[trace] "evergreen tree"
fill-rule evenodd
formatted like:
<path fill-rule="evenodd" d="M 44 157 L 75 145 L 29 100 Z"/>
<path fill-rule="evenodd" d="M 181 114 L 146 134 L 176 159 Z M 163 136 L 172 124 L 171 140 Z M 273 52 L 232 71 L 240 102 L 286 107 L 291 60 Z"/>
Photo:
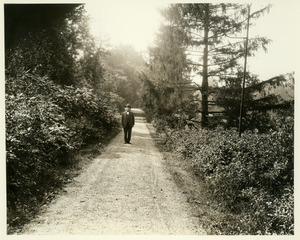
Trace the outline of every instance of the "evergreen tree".
<path fill-rule="evenodd" d="M 244 40 L 240 37 L 247 21 L 247 6 L 239 4 L 213 4 L 205 3 L 201 4 L 173 4 L 162 13 L 168 17 L 171 25 L 183 31 L 189 39 L 188 43 L 189 45 L 188 53 L 196 53 L 203 60 L 200 62 L 190 57 L 190 64 L 194 66 L 194 70 L 202 76 L 202 85 L 200 89 L 202 96 L 202 126 L 205 127 L 208 123 L 208 113 L 209 79 L 213 79 L 219 82 L 229 77 L 235 76 L 241 69 L 239 60 L 245 56 Z M 261 47 L 265 48 L 269 41 L 268 39 L 256 37 L 250 40 L 247 55 L 252 56 L 256 50 Z M 254 19 L 259 17 L 265 12 L 269 10 L 270 5 L 251 14 L 249 18 Z"/>
<path fill-rule="evenodd" d="M 190 85 L 190 69 L 187 58 L 185 53 L 187 48 L 186 41 L 187 41 L 186 36 L 182 30 L 173 26 L 166 24 L 167 25 L 162 25 L 158 34 L 154 47 L 149 48 L 149 69 L 147 76 L 143 75 L 141 77 L 144 83 L 144 93 L 143 97 L 144 107 L 153 114 L 168 121 L 171 125 L 175 115 L 177 116 L 177 120 L 182 120 L 187 111 L 186 104 L 187 98 L 185 92 L 186 87 Z M 147 94 L 150 90 L 152 92 Z"/>

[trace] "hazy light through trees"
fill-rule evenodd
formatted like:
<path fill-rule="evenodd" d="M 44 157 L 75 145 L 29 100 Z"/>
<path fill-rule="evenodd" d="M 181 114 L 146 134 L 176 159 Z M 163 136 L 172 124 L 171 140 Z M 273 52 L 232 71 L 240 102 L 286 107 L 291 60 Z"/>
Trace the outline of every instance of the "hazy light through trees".
<path fill-rule="evenodd" d="M 127 44 L 142 52 L 146 52 L 149 45 L 153 43 L 156 34 L 163 18 L 161 16 L 158 9 L 165 7 L 169 3 L 175 3 L 175 1 L 160 0 L 162 1 L 131 0 L 127 1 L 115 0 L 108 1 L 104 0 L 98 1 L 87 1 L 86 8 L 92 19 L 91 30 L 96 37 L 100 37 L 104 39 L 109 39 L 108 42 L 112 45 Z M 263 80 L 271 78 L 277 75 L 296 71 L 297 64 L 296 55 L 299 52 L 298 39 L 296 28 L 298 17 L 297 10 L 300 6 L 299 1 L 293 0 L 287 2 L 279 1 L 266 2 L 264 1 L 252 1 L 254 11 L 264 5 L 271 3 L 272 7 L 269 13 L 264 15 L 250 30 L 250 38 L 257 35 L 267 37 L 273 41 L 268 47 L 268 52 L 266 53 L 262 50 L 258 52 L 255 56 L 248 59 L 249 70 L 258 75 Z"/>

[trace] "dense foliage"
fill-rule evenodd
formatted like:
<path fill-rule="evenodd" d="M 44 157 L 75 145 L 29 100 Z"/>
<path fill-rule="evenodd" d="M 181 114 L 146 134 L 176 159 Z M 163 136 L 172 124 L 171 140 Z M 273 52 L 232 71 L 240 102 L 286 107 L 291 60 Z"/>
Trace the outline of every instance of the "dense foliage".
<path fill-rule="evenodd" d="M 191 86 L 191 80 L 190 76 L 191 70 L 189 66 L 186 54 L 186 48 L 185 37 L 182 31 L 171 26 L 167 25 L 163 25 L 160 29 L 154 46 L 149 49 L 148 69 L 139 76 L 142 83 L 141 99 L 143 108 L 146 112 L 150 120 L 153 119 L 164 119 L 168 124 L 172 125 L 177 124 L 184 119 L 191 112 L 195 115 L 195 110 L 192 106 L 191 101 L 193 97 L 190 90 Z"/>
<path fill-rule="evenodd" d="M 69 87 L 61 88 L 49 79 L 27 73 L 17 78 L 6 78 L 6 130 L 7 174 L 8 222 L 20 219 L 20 211 L 28 211 L 28 208 L 34 208 L 47 192 L 51 190 L 53 186 L 60 184 L 59 180 L 63 177 L 64 168 L 73 164 L 72 159 L 73 154 L 84 145 L 96 140 L 104 139 L 107 134 L 111 132 L 113 128 L 118 126 L 114 113 L 110 108 L 109 104 L 109 99 L 103 96 L 94 94 L 92 89 Z"/>
<path fill-rule="evenodd" d="M 230 211 L 235 218 L 221 219 L 218 226 L 222 234 L 294 234 L 294 149 L 293 145 L 294 137 L 294 124 L 293 117 L 286 117 L 277 120 L 277 131 L 261 134 L 257 134 L 250 132 L 245 132 L 239 139 L 236 129 L 226 130 L 219 128 L 212 130 L 198 130 L 186 128 L 185 130 L 169 130 L 165 148 L 169 150 L 178 152 L 183 156 L 190 159 L 194 167 L 196 174 L 200 176 L 211 190 L 215 198 L 222 206 Z"/>
<path fill-rule="evenodd" d="M 12 15 L 17 13 L 22 14 L 24 18 L 43 22 L 30 27 L 26 33 L 19 36 L 13 44 L 7 44 L 5 51 L 5 84 L 6 150 L 7 192 L 7 216 L 8 232 L 12 231 L 13 227 L 23 225 L 53 193 L 62 186 L 66 178 L 67 172 L 77 164 L 76 155 L 80 149 L 92 143 L 97 143 L 99 148 L 115 131 L 119 131 L 119 112 L 118 108 L 122 103 L 123 99 L 114 92 L 111 88 L 107 89 L 106 85 L 113 81 L 108 73 L 111 69 L 105 69 L 104 56 L 108 53 L 104 49 L 98 48 L 88 29 L 88 18 L 82 5 L 69 7 L 56 5 L 56 9 L 60 9 L 63 13 L 56 15 L 27 15 L 40 9 L 46 10 L 46 5 L 13 5 L 6 8 L 6 20 L 10 25 L 10 29 L 5 29 L 11 33 L 17 32 L 21 23 L 17 21 L 19 18 Z"/>
<path fill-rule="evenodd" d="M 5 19 L 5 49 L 16 47 L 30 35 L 40 32 L 48 28 L 52 28 L 58 21 L 64 21 L 70 13 L 75 9 L 81 5 L 79 4 L 49 4 L 45 3 L 35 4 L 24 4 L 20 3 L 16 4 L 8 3 L 4 3 Z"/>
<path fill-rule="evenodd" d="M 100 84 L 101 80 L 100 73 L 103 73 L 103 69 L 96 68 L 94 63 L 92 73 L 86 74 L 91 68 L 92 61 L 87 59 L 97 59 L 97 65 L 101 67 L 99 56 L 97 53 L 100 49 L 97 48 L 93 39 L 88 30 L 88 23 L 86 14 L 82 5 L 71 10 L 64 18 L 52 19 L 51 25 L 41 26 L 34 31 L 27 32 L 23 39 L 19 39 L 18 45 L 5 49 L 6 71 L 7 73 L 16 75 L 20 71 L 24 70 L 42 76 L 46 75 L 55 82 L 62 85 L 75 85 L 80 86 L 88 84 L 93 87 Z M 15 25 L 10 27 L 19 31 L 20 24 L 22 27 L 22 22 L 16 22 Z M 35 21 L 48 22 L 38 14 Z M 31 11 L 21 12 L 25 20 Z M 6 21 L 9 21 L 10 15 L 6 14 Z M 32 5 L 33 10 L 41 5 Z M 93 75 L 98 76 L 96 84 Z M 7 33 L 14 30 L 6 29 Z M 22 9 L 23 5 L 19 5 L 19 9 Z M 43 16 L 47 19 L 48 15 Z M 28 10 L 28 5 L 25 9 Z"/>

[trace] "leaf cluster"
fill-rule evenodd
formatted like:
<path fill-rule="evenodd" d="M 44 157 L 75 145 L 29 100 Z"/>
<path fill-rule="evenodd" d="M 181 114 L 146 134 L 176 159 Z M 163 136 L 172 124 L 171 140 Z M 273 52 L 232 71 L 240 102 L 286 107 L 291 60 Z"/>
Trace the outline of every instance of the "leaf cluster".
<path fill-rule="evenodd" d="M 236 216 L 234 221 L 226 222 L 224 219 L 218 224 L 222 234 L 293 234 L 294 230 L 294 201 L 293 197 L 294 187 L 294 177 L 293 118 L 286 118 L 284 122 L 280 122 L 281 129 L 263 134 L 257 134 L 247 131 L 239 139 L 236 129 L 226 130 L 219 128 L 212 130 L 190 130 L 172 131 L 167 140 L 166 145 L 172 151 L 176 151 L 185 157 L 191 159 L 195 171 L 206 183 L 211 190 L 215 198 L 221 205 L 229 210 L 232 216 Z M 226 225 L 231 226 L 230 228 L 223 227 Z"/>
<path fill-rule="evenodd" d="M 29 212 L 34 212 L 47 195 L 55 188 L 60 186 L 64 177 L 64 171 L 75 164 L 73 156 L 80 148 L 96 140 L 102 140 L 114 129 L 119 125 L 116 113 L 109 104 L 110 99 L 104 95 L 96 94 L 92 89 L 69 86 L 63 88 L 46 77 L 24 72 L 16 77 L 6 77 L 6 94 L 5 98 L 6 104 L 6 148 L 7 154 L 6 158 L 7 180 L 8 218 L 9 227 L 23 222 L 25 218 L 29 216 Z"/>

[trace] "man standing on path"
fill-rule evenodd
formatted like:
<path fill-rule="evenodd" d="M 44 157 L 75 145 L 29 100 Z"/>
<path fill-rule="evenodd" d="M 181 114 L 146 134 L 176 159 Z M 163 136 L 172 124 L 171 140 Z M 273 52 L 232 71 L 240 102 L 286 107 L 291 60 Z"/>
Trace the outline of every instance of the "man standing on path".
<path fill-rule="evenodd" d="M 135 122 L 134 115 L 131 111 L 131 107 L 128 103 L 125 107 L 125 111 L 122 114 L 122 126 L 124 130 L 124 144 L 132 144 L 130 143 L 131 137 L 132 127 L 134 126 Z"/>

